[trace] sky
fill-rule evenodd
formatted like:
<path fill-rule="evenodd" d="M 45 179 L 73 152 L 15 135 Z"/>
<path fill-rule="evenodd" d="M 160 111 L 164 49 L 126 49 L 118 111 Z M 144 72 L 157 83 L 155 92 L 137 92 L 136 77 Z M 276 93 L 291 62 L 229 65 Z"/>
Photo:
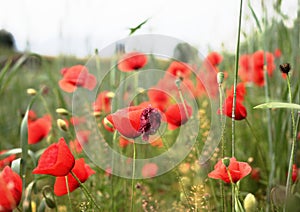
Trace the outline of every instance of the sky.
<path fill-rule="evenodd" d="M 205 53 L 211 50 L 218 51 L 222 48 L 233 51 L 235 47 L 237 32 L 239 4 L 238 0 L 157 0 L 146 1 L 138 0 L 128 0 L 124 1 L 116 0 L 54 0 L 50 1 L 36 0 L 0 0 L 0 27 L 10 31 L 15 37 L 17 49 L 21 51 L 28 50 L 45 55 L 67 54 L 82 57 L 93 53 L 95 48 L 101 49 L 115 42 L 128 36 L 130 27 L 134 27 L 149 17 L 149 21 L 135 34 L 158 34 L 171 36 L 189 43 L 194 46 L 201 52 Z M 284 0 L 281 8 L 290 18 L 286 24 L 290 24 L 297 14 L 297 0 Z M 242 29 L 247 32 L 255 29 L 255 24 L 247 6 L 247 0 L 244 0 L 244 12 Z M 261 15 L 260 0 L 252 0 L 252 5 L 260 19 Z"/>

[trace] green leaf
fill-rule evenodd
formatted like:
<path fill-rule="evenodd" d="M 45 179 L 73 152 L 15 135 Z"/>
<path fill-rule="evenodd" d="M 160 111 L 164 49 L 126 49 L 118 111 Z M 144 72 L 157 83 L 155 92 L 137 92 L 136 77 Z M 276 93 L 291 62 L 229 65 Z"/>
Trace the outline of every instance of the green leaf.
<path fill-rule="evenodd" d="M 277 102 L 268 102 L 270 103 L 265 103 L 255 106 L 254 109 L 271 109 L 280 108 L 293 109 L 300 110 L 300 105 L 298 104 L 291 103 Z"/>
<path fill-rule="evenodd" d="M 21 160 L 20 158 L 13 160 L 11 164 L 11 166 L 12 170 L 20 175 Z"/>
<path fill-rule="evenodd" d="M 5 76 L 11 65 L 12 61 L 13 60 L 8 60 L 3 68 L 1 69 L 0 74 L 0 85 L 4 84 L 3 83 L 3 80 Z"/>
<path fill-rule="evenodd" d="M 10 61 L 7 67 L 5 67 L 5 71 L 4 72 L 2 77 L 1 75 L 1 81 L 3 81 L 0 85 L 0 94 L 5 89 L 13 77 L 17 72 L 23 64 L 28 58 L 28 56 L 29 55 L 25 54 L 21 56 L 17 61 L 11 68 L 12 69 L 7 69 L 10 67 L 11 63 Z M 8 75 L 7 76 L 4 81 L 4 75 Z"/>
<path fill-rule="evenodd" d="M 260 23 L 254 10 L 251 5 L 250 0 L 248 2 L 248 7 L 250 10 L 252 15 L 255 20 L 257 26 L 260 32 L 262 32 L 262 29 Z"/>
<path fill-rule="evenodd" d="M 33 97 L 27 107 L 27 109 L 25 115 L 22 120 L 21 124 L 20 135 L 20 143 L 22 151 L 21 156 L 21 165 L 22 165 L 21 169 L 21 173 L 23 185 L 23 190 L 22 188 L 23 193 L 23 195 L 26 187 L 26 170 L 27 160 L 28 154 L 30 155 L 31 153 L 28 153 L 28 116 L 29 111 L 31 108 L 36 98 L 41 94 L 39 93 Z M 35 159 L 34 161 L 36 161 Z"/>
<path fill-rule="evenodd" d="M 18 154 L 22 153 L 22 149 L 20 148 L 16 148 L 5 152 L 5 153 L 0 154 L 0 160 L 1 160 L 11 155 Z M 36 153 L 32 152 L 34 151 L 28 150 L 28 154 L 31 158 L 34 166 L 38 165 L 37 164 L 37 160 Z"/>

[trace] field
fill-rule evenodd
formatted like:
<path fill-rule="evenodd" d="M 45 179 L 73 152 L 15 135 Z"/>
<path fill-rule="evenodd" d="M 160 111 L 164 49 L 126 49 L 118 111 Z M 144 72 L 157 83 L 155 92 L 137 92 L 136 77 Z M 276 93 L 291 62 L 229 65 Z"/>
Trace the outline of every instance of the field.
<path fill-rule="evenodd" d="M 300 161 L 299 141 L 300 93 L 299 73 L 300 67 L 300 5 L 298 9 L 298 16 L 288 28 L 284 22 L 288 17 L 280 12 L 280 0 L 274 5 L 275 17 L 259 19 L 250 4 L 246 7 L 253 15 L 249 18 L 255 24 L 251 32 L 246 32 L 241 24 L 238 33 L 244 40 L 237 39 L 237 51 L 233 53 L 225 50 L 218 52 L 212 50 L 203 57 L 195 47 L 170 37 L 158 35 L 135 35 L 135 29 L 130 36 L 101 50 L 96 49 L 94 54 L 83 59 L 64 55 L 50 57 L 28 52 L 18 52 L 5 46 L 0 46 L 0 171 L 0 211 L 180 211 L 300 211 L 299 165 Z M 140 45 L 140 40 L 145 43 L 154 45 Z"/>

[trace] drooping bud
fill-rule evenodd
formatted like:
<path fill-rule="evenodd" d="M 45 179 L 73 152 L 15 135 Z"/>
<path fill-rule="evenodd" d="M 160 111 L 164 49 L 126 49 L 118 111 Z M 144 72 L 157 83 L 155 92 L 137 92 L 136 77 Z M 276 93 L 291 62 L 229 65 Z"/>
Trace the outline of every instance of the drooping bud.
<path fill-rule="evenodd" d="M 54 208 L 56 207 L 56 203 L 55 202 L 53 190 L 48 186 L 46 186 L 43 188 L 43 192 L 42 192 L 46 203 L 49 208 Z"/>
<path fill-rule="evenodd" d="M 58 126 L 60 130 L 65 131 L 65 132 L 68 131 L 68 127 L 66 123 L 63 119 L 57 119 L 57 126 Z"/>

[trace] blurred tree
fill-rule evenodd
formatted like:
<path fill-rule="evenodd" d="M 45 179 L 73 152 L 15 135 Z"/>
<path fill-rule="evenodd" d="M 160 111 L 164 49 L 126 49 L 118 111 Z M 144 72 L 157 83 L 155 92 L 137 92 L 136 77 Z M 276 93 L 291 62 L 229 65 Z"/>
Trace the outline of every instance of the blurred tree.
<path fill-rule="evenodd" d="M 193 47 L 187 43 L 178 43 L 174 50 L 174 58 L 175 58 L 183 62 L 187 62 L 186 63 L 190 62 L 194 61 L 193 62 L 197 61 L 198 57 L 198 50 L 194 47 Z"/>
<path fill-rule="evenodd" d="M 0 32 L 0 46 L 1 50 L 3 48 L 11 50 L 15 50 L 15 40 L 12 34 L 4 29 L 1 29 Z"/>

